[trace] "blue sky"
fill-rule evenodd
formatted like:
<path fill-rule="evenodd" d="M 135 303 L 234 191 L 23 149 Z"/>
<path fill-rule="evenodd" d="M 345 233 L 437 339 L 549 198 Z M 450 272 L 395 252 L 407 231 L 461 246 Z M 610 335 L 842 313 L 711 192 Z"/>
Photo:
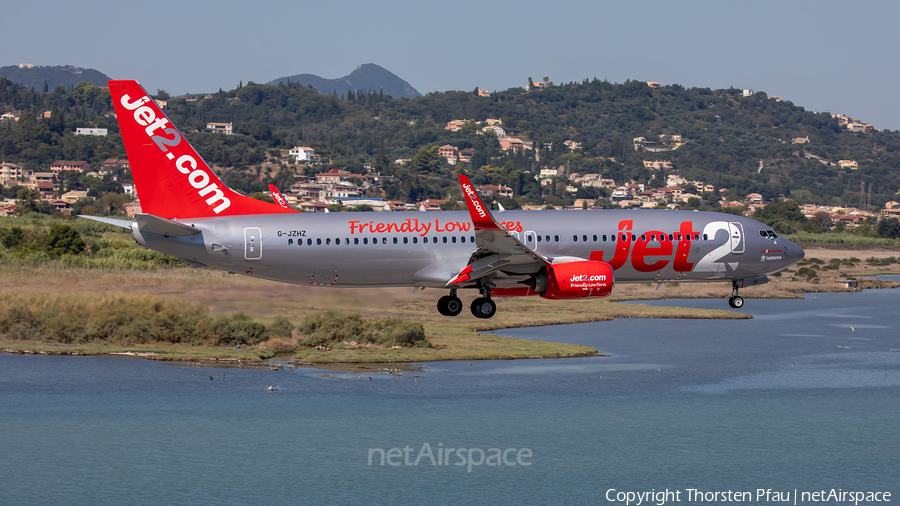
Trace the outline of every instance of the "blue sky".
<path fill-rule="evenodd" d="M 114 78 L 135 78 L 151 91 L 161 88 L 175 94 L 232 89 L 241 81 L 264 82 L 287 75 L 311 73 L 330 78 L 345 76 L 361 63 L 376 63 L 395 73 L 423 93 L 453 89 L 471 90 L 477 86 L 494 90 L 524 85 L 528 77 L 563 82 L 596 77 L 614 82 L 636 79 L 715 88 L 749 88 L 780 96 L 810 110 L 845 113 L 880 128 L 900 129 L 900 101 L 897 97 L 898 68 L 895 56 L 900 48 L 900 31 L 893 26 L 900 17 L 900 2 L 786 1 L 727 2 L 721 1 L 656 2 L 638 0 L 617 2 L 547 0 L 433 2 L 400 0 L 386 3 L 369 1 L 313 2 L 277 0 L 251 2 L 230 0 L 145 2 L 48 0 L 43 2 L 13 2 L 4 6 L 3 42 L 0 46 L 0 66 L 27 62 L 42 65 L 70 64 L 99 70 Z"/>

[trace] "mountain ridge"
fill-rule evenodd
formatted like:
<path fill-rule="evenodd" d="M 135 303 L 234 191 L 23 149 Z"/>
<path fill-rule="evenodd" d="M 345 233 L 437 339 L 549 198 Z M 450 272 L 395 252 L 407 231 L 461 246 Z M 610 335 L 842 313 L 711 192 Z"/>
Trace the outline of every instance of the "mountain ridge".
<path fill-rule="evenodd" d="M 340 78 L 328 79 L 312 74 L 300 74 L 278 78 L 265 84 L 275 86 L 286 82 L 298 83 L 304 86 L 311 86 L 323 94 L 332 94 L 345 95 L 350 91 L 355 91 L 383 93 L 396 98 L 415 98 L 423 95 L 406 81 L 381 66 L 371 63 L 367 63 L 358 66 L 353 72 Z"/>
<path fill-rule="evenodd" d="M 70 87 L 79 82 L 88 82 L 96 86 L 106 87 L 109 77 L 104 73 L 94 69 L 78 67 L 73 65 L 43 66 L 25 64 L 0 67 L 0 76 L 4 76 L 11 81 L 37 90 L 41 90 L 45 81 L 50 91 L 62 84 Z"/>

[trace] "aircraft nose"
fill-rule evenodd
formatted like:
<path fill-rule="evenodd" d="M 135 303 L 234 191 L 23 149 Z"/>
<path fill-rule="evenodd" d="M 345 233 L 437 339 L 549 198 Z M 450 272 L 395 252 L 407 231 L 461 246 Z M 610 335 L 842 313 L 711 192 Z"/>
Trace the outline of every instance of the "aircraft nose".
<path fill-rule="evenodd" d="M 805 256 L 805 252 L 800 246 L 793 242 L 785 239 L 786 243 L 783 248 L 785 250 L 786 260 L 788 261 L 788 265 L 792 265 L 802 260 Z"/>

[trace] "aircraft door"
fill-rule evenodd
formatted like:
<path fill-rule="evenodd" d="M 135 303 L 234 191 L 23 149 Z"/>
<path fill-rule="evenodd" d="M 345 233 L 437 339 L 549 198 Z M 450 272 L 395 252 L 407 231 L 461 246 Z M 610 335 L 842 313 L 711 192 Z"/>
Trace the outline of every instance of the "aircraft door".
<path fill-rule="evenodd" d="M 537 250 L 536 234 L 532 231 L 525 231 L 524 234 L 525 242 L 524 240 L 526 246 L 533 251 Z"/>
<path fill-rule="evenodd" d="M 745 250 L 745 242 L 742 224 L 738 222 L 732 222 L 729 224 L 730 236 L 731 250 L 733 254 L 742 254 Z"/>
<path fill-rule="evenodd" d="M 261 229 L 258 227 L 246 227 L 244 230 L 244 250 L 245 261 L 260 261 L 262 256 L 262 246 Z"/>

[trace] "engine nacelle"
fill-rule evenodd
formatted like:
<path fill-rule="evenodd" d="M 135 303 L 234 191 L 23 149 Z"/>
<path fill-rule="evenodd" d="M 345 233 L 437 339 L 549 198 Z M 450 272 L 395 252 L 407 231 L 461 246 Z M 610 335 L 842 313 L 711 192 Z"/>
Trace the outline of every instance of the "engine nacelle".
<path fill-rule="evenodd" d="M 553 299 L 567 299 L 597 297 L 605 297 L 611 295 L 614 284 L 614 271 L 611 265 L 606 262 L 587 260 L 556 264 L 550 264 L 536 274 L 529 284 L 533 284 L 532 288 L 544 298 Z"/>

